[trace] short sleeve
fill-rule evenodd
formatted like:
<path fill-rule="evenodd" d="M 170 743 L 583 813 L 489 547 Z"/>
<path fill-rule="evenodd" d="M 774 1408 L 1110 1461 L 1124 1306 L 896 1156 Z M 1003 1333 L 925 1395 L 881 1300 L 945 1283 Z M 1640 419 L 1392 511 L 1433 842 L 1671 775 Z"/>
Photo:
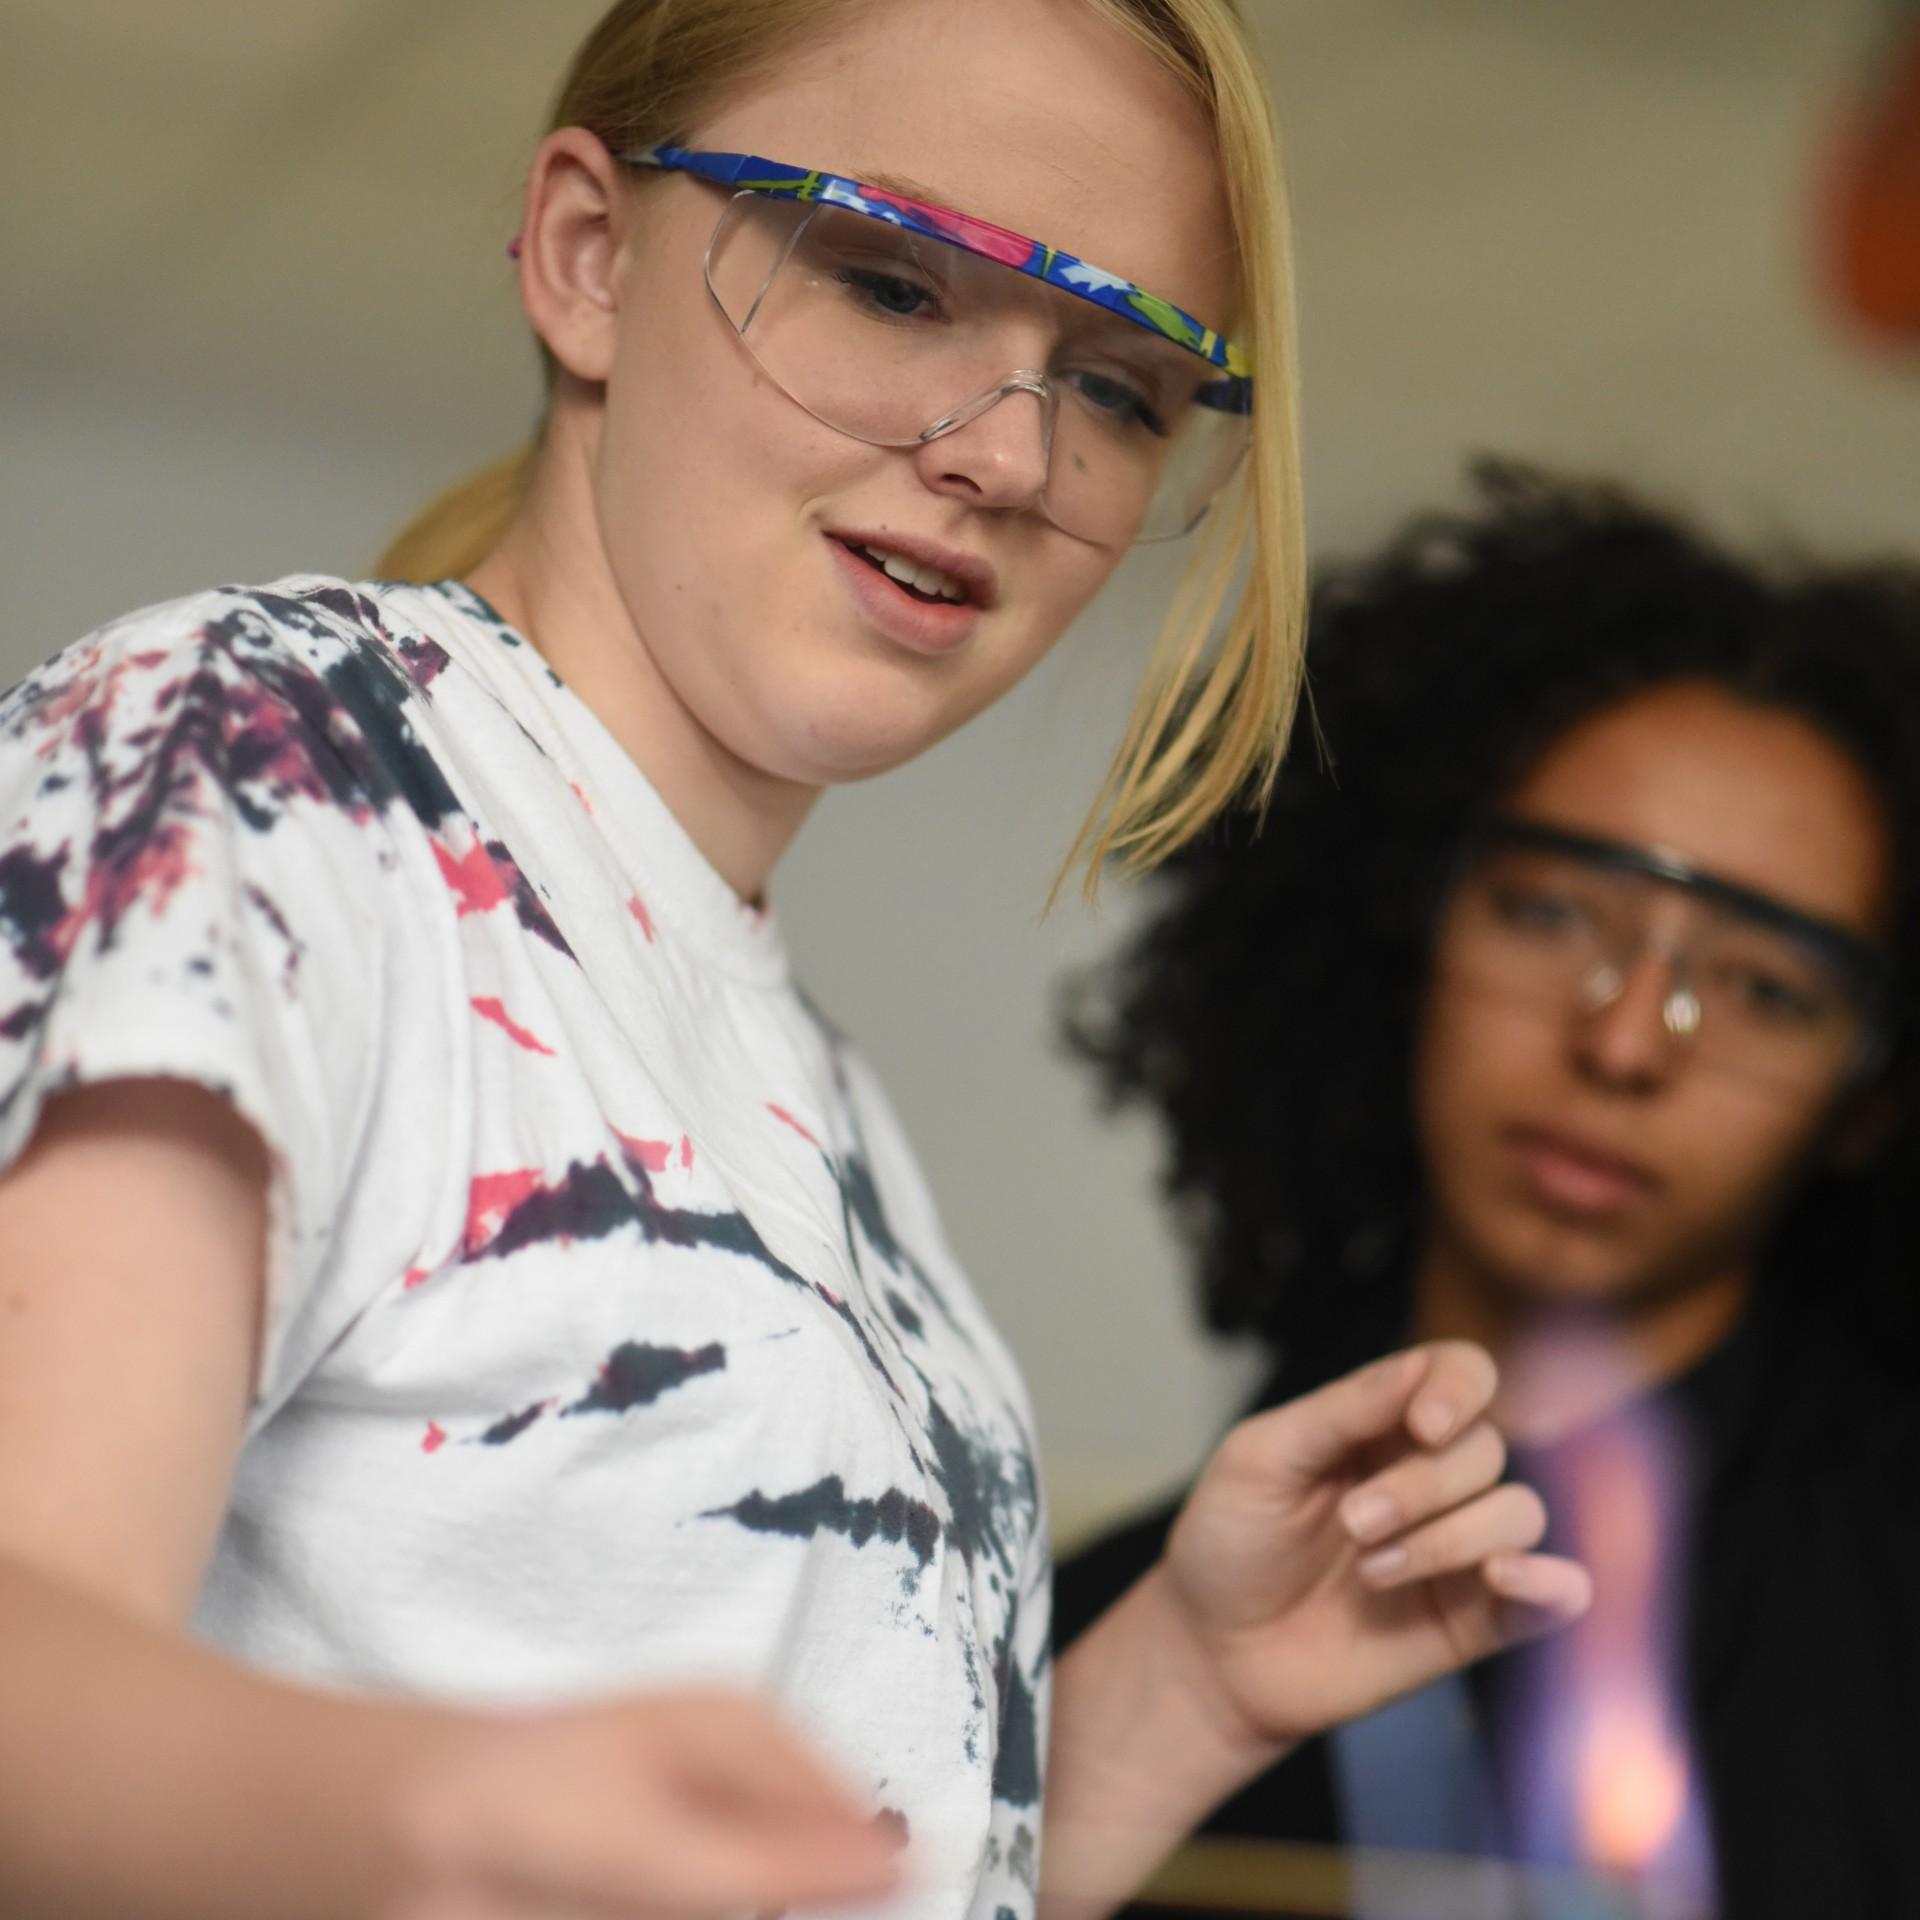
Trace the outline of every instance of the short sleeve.
<path fill-rule="evenodd" d="M 228 600 L 212 595 L 134 616 L 66 650 L 0 699 L 0 1170 L 22 1154 L 47 1099 L 68 1088 L 137 1076 L 195 1082 L 230 1102 L 263 1140 L 272 1165 L 263 1380 L 324 1266 L 376 1094 L 385 946 L 380 817 L 359 804 L 330 726 L 325 675 Z"/>

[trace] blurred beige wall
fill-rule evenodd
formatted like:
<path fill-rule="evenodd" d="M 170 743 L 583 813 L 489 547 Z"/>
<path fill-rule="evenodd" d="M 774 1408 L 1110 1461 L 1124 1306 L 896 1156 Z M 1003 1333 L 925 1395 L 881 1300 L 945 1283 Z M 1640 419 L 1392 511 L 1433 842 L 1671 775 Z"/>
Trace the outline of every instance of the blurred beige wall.
<path fill-rule="evenodd" d="M 427 492 L 525 435 L 538 395 L 504 260 L 519 171 L 552 77 L 598 0 L 310 0 L 279 9 L 244 0 L 0 0 L 0 681 L 115 611 L 215 580 L 367 567 L 385 535 Z M 1786 529 L 1849 549 L 1920 540 L 1920 372 L 1856 352 L 1817 310 L 1808 263 L 1808 197 L 1842 86 L 1866 51 L 1874 0 L 1249 0 L 1276 83 L 1296 182 L 1312 531 L 1323 549 L 1368 541 L 1409 508 L 1453 491 L 1464 456 L 1492 448 L 1634 476 L 1742 532 Z M 956 1242 L 1031 1373 L 1057 1509 L 1073 1525 L 1185 1470 L 1226 1417 L 1247 1371 L 1191 1332 L 1178 1253 L 1153 1202 L 1151 1130 L 1103 1125 L 1049 1038 L 1053 983 L 1116 939 L 1132 908 L 1038 910 L 1121 718 L 1164 578 L 1140 563 L 1013 701 L 903 775 L 832 797 L 780 876 L 780 910 L 815 997 L 864 1038 L 918 1139 Z"/>

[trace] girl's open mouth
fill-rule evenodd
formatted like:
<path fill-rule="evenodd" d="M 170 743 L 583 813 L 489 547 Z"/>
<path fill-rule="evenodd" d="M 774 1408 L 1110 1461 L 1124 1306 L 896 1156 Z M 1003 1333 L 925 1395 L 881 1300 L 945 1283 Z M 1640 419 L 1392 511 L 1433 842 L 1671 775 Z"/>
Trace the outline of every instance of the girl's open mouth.
<path fill-rule="evenodd" d="M 842 544 L 857 558 L 884 575 L 898 588 L 923 604 L 952 606 L 967 603 L 971 597 L 963 583 L 933 567 L 917 563 L 899 554 L 874 546 L 843 540 Z"/>

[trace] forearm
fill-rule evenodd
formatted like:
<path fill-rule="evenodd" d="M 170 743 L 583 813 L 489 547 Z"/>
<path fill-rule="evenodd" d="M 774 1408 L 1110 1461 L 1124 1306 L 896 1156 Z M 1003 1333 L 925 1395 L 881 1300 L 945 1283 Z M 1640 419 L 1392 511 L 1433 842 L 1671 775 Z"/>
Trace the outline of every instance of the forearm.
<path fill-rule="evenodd" d="M 1232 1711 L 1170 1604 L 1161 1569 L 1156 1566 L 1118 1601 L 1062 1657 L 1056 1671 L 1044 1832 L 1042 1913 L 1049 1920 L 1093 1920 L 1123 1902 L 1216 1805 L 1283 1757 L 1285 1746 L 1258 1738 Z"/>
<path fill-rule="evenodd" d="M 175 1634 L 140 1622 L 0 1557 L 0 1913 L 58 1913 L 66 1920 L 203 1920 L 346 1920 L 373 1912 L 395 1876 L 394 1804 L 416 1764 L 439 1745 L 461 1716 L 434 1710 L 330 1699 L 255 1676 Z"/>

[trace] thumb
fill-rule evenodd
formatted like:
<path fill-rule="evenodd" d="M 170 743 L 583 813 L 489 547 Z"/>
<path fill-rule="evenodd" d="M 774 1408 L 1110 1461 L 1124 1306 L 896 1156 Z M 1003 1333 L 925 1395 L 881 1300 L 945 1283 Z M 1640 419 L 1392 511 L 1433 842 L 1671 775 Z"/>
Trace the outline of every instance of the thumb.
<path fill-rule="evenodd" d="M 1266 1478 L 1296 1485 L 1314 1482 L 1331 1473 L 1359 1449 L 1406 1432 L 1422 1445 L 1438 1446 L 1484 1413 L 1497 1386 L 1497 1370 L 1485 1350 L 1469 1342 L 1448 1340 L 1411 1348 L 1365 1366 L 1322 1388 L 1243 1423 L 1245 1464 Z"/>
<path fill-rule="evenodd" d="M 1377 1442 L 1400 1428 L 1412 1397 L 1427 1377 L 1431 1362 L 1422 1350 L 1414 1349 L 1387 1357 L 1301 1397 L 1247 1419 L 1234 1434 L 1238 1467 L 1267 1484 L 1289 1487 L 1319 1481 L 1359 1448 Z"/>

